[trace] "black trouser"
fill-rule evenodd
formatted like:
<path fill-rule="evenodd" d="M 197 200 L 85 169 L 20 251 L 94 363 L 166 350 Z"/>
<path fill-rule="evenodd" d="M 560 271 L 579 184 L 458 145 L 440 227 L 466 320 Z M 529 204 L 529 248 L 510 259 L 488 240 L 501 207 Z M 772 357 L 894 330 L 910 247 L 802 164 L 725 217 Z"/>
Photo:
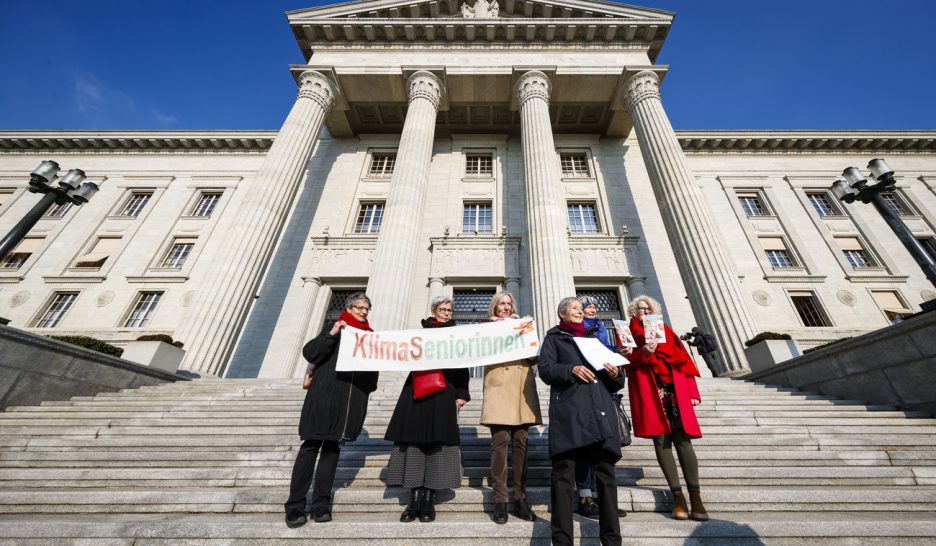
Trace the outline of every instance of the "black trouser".
<path fill-rule="evenodd" d="M 309 507 L 311 513 L 330 509 L 331 491 L 335 477 L 339 455 L 340 447 L 338 441 L 307 440 L 302 443 L 297 454 L 293 469 L 290 486 L 290 495 L 285 504 L 285 512 L 290 515 L 297 515 L 305 513 L 306 499 L 314 477 L 313 501 Z M 316 461 L 318 457 L 318 468 L 316 473 Z"/>
<path fill-rule="evenodd" d="M 594 468 L 598 494 L 600 539 L 602 545 L 620 545 L 622 541 L 618 516 L 617 493 L 612 455 L 602 450 L 599 443 L 560 454 L 552 459 L 551 484 L 551 501 L 552 509 L 551 518 L 552 540 L 554 545 L 574 545 L 573 513 L 577 500 L 576 496 L 575 475 L 577 464 L 591 464 Z"/>
<path fill-rule="evenodd" d="M 718 372 L 715 360 L 714 353 L 699 353 L 714 377 L 718 377 Z"/>

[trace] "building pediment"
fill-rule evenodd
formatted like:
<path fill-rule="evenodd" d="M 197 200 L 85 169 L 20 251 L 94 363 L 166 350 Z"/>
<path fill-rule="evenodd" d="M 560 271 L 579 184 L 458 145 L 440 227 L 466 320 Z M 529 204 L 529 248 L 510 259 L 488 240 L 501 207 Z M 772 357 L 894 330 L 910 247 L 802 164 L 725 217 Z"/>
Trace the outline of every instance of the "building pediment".
<path fill-rule="evenodd" d="M 362 44 L 374 45 L 382 43 L 437 44 L 448 42 L 497 42 L 574 43 L 637 44 L 648 51 L 651 61 L 655 60 L 674 17 L 670 12 L 591 0 L 565 0 L 557 2 L 536 0 L 430 0 L 418 2 L 407 2 L 399 0 L 370 0 L 288 12 L 287 18 L 299 45 L 308 60 L 315 49 Z"/>

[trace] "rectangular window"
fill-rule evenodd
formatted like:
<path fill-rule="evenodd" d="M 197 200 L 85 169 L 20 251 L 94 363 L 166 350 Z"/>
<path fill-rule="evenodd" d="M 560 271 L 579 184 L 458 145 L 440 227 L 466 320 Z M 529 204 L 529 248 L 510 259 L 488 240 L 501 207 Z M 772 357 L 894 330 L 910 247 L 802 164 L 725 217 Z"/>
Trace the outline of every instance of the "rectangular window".
<path fill-rule="evenodd" d="M 336 322 L 345 309 L 346 302 L 347 298 L 357 293 L 366 291 L 364 288 L 355 288 L 351 289 L 332 289 L 331 296 L 325 315 L 325 324 Z"/>
<path fill-rule="evenodd" d="M 560 156 L 561 169 L 563 177 L 590 177 L 590 172 L 586 153 L 561 153 Z"/>
<path fill-rule="evenodd" d="M 489 318 L 487 314 L 490 302 L 496 292 L 492 289 L 458 289 L 453 291 L 453 314 L 452 318 L 459 324 L 467 324 L 488 322 Z"/>
<path fill-rule="evenodd" d="M 359 213 L 355 227 L 355 233 L 372 234 L 378 234 L 380 226 L 384 212 L 384 203 L 361 203 Z"/>
<path fill-rule="evenodd" d="M 141 292 L 138 296 L 136 301 L 123 327 L 137 328 L 138 327 L 146 327 L 149 323 L 162 296 L 162 292 Z"/>
<path fill-rule="evenodd" d="M 934 261 L 936 261 L 936 238 L 930 237 L 919 237 L 918 240 L 923 248 Z"/>
<path fill-rule="evenodd" d="M 769 215 L 768 211 L 760 197 L 758 193 L 739 193 L 738 196 L 739 201 L 744 212 L 748 217 L 765 216 Z"/>
<path fill-rule="evenodd" d="M 146 192 L 133 192 L 120 211 L 119 216 L 132 217 L 137 217 L 142 211 L 152 196 L 152 193 Z"/>
<path fill-rule="evenodd" d="M 493 233 L 493 227 L 492 204 L 488 203 L 465 203 L 463 210 L 463 227 L 462 231 L 465 233 Z"/>
<path fill-rule="evenodd" d="M 221 198 L 222 192 L 202 192 L 192 211 L 191 216 L 208 218 L 212 214 Z"/>
<path fill-rule="evenodd" d="M 99 237 L 89 252 L 77 259 L 74 267 L 78 268 L 95 269 L 100 269 L 112 253 L 116 251 L 121 241 L 120 237 L 111 238 L 109 237 Z"/>
<path fill-rule="evenodd" d="M 814 193 L 807 193 L 807 197 L 817 213 L 821 217 L 838 216 L 842 215 L 838 206 L 833 204 L 833 200 L 829 198 L 828 192 L 816 192 Z"/>
<path fill-rule="evenodd" d="M 396 158 L 396 153 L 373 153 L 371 163 L 368 172 L 368 176 L 373 177 L 387 177 L 391 176 L 394 170 Z"/>
<path fill-rule="evenodd" d="M 882 311 L 887 311 L 902 312 L 907 310 L 907 306 L 899 295 L 898 292 L 890 290 L 876 290 L 871 292 L 873 298 Z"/>
<path fill-rule="evenodd" d="M 471 177 L 489 177 L 493 176 L 493 158 L 492 154 L 468 154 L 466 157 L 466 176 Z"/>
<path fill-rule="evenodd" d="M 599 225 L 597 217 L 596 206 L 594 203 L 568 203 L 568 212 L 570 232 L 574 234 L 579 233 L 597 233 L 599 230 Z"/>
<path fill-rule="evenodd" d="M 78 292 L 56 292 L 36 323 L 36 328 L 53 328 L 57 327 L 78 296 Z"/>
<path fill-rule="evenodd" d="M 0 264 L 0 269 L 12 270 L 16 270 L 23 266 L 30 256 L 38 251 L 44 239 L 40 238 L 25 238 L 14 248 L 12 252 L 7 255 Z"/>
<path fill-rule="evenodd" d="M 790 253 L 783 238 L 781 237 L 761 237 L 759 240 L 773 269 L 779 269 L 795 267 L 797 264 Z"/>
<path fill-rule="evenodd" d="M 68 210 L 72 207 L 72 203 L 69 202 L 60 204 L 57 203 L 48 209 L 44 216 L 48 218 L 60 218 L 64 217 Z"/>
<path fill-rule="evenodd" d="M 807 291 L 789 292 L 790 297 L 797 312 L 804 326 L 809 327 L 825 327 L 831 325 L 822 310 L 819 302 L 814 293 Z"/>
<path fill-rule="evenodd" d="M 886 205 L 896 214 L 900 216 L 911 216 L 915 214 L 913 210 L 902 196 L 896 192 L 884 192 L 880 194 Z"/>
<path fill-rule="evenodd" d="M 195 245 L 195 239 L 189 238 L 175 238 L 160 267 L 167 268 L 173 268 L 178 269 L 182 267 Z"/>
<path fill-rule="evenodd" d="M 836 237 L 836 241 L 850 265 L 855 269 L 860 269 L 872 267 L 876 267 L 878 265 L 862 245 L 860 240 L 856 237 Z"/>

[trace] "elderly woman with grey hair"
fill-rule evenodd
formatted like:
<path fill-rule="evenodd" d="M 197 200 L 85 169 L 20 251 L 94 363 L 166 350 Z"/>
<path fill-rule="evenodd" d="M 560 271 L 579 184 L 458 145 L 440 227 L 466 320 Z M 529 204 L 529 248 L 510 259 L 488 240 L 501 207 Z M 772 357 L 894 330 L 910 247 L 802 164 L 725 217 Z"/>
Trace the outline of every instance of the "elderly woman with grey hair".
<path fill-rule="evenodd" d="M 575 492 L 575 472 L 578 465 L 586 464 L 594 466 L 598 490 L 599 536 L 603 545 L 620 545 L 622 541 L 618 512 L 614 465 L 622 456 L 616 410 L 611 393 L 623 387 L 623 373 L 607 362 L 599 370 L 589 365 L 574 340 L 586 336 L 582 302 L 573 296 L 561 300 L 558 306 L 559 324 L 548 331 L 541 345 L 538 367 L 540 378 L 550 386 L 549 429 L 549 455 L 552 463 L 551 478 L 551 520 L 553 545 L 572 545 L 574 531 L 572 518 Z"/>
<path fill-rule="evenodd" d="M 303 347 L 303 356 L 307 361 L 317 363 L 314 379 L 306 393 L 299 424 L 299 433 L 303 442 L 297 453 L 292 473 L 289 497 L 285 504 L 286 524 L 292 528 L 302 526 L 307 522 L 306 509 L 306 498 L 314 477 L 313 501 L 310 507 L 311 516 L 317 522 L 331 521 L 331 491 L 335 476 L 341 443 L 355 440 L 363 428 L 369 394 L 377 389 L 378 372 L 337 372 L 336 367 L 342 331 L 347 325 L 360 330 L 372 331 L 367 319 L 372 306 L 369 297 L 361 291 L 347 297 L 345 309 L 335 323 L 326 325 L 320 334 Z"/>
<path fill-rule="evenodd" d="M 435 520 L 434 502 L 436 490 L 458 488 L 461 483 L 459 411 L 470 399 L 468 368 L 422 372 L 412 372 L 407 376 L 384 438 L 394 443 L 385 479 L 387 486 L 401 486 L 410 488 L 410 500 L 400 518 L 401 522 L 410 522 L 417 518 L 424 523 Z M 454 327 L 452 298 L 440 295 L 431 301 L 431 316 L 421 322 L 424 328 Z M 414 388 L 414 381 L 421 381 L 427 374 L 434 375 L 433 392 L 427 394 L 420 388 Z"/>

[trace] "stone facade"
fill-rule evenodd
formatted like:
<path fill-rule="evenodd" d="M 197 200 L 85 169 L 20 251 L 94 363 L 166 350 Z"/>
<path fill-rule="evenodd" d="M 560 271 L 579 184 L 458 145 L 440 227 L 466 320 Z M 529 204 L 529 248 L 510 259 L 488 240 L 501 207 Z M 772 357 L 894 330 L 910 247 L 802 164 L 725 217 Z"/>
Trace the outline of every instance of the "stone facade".
<path fill-rule="evenodd" d="M 898 174 L 897 202 L 915 235 L 932 240 L 936 223 L 936 132 L 673 132 L 658 87 L 667 69 L 653 64 L 673 16 L 665 12 L 595 3 L 487 2 L 463 18 L 459 2 L 409 4 L 377 0 L 288 13 L 291 26 L 309 63 L 293 68 L 300 89 L 294 107 L 279 132 L 0 132 L 0 229 L 8 230 L 37 199 L 26 193 L 28 172 L 43 158 L 85 170 L 102 191 L 89 203 L 38 223 L 25 260 L 0 270 L 0 312 L 16 326 L 39 332 L 90 335 L 119 343 L 145 333 L 169 333 L 187 344 L 185 368 L 212 375 L 290 377 L 302 374 L 301 343 L 320 330 L 334 290 L 367 289 L 374 298 L 376 328 L 416 327 L 432 296 L 474 289 L 515 291 L 522 312 L 534 314 L 542 331 L 555 321 L 554 300 L 575 290 L 603 290 L 621 304 L 643 292 L 662 301 L 668 319 L 680 333 L 697 324 L 719 335 L 721 370 L 734 373 L 745 368 L 741 343 L 759 331 L 789 332 L 804 347 L 887 325 L 881 306 L 915 308 L 936 292 L 872 207 L 839 205 L 828 195 L 830 210 L 820 217 L 824 193 L 844 167 L 884 155 Z M 59 318 L 48 312 L 51 302 L 68 308 Z"/>

